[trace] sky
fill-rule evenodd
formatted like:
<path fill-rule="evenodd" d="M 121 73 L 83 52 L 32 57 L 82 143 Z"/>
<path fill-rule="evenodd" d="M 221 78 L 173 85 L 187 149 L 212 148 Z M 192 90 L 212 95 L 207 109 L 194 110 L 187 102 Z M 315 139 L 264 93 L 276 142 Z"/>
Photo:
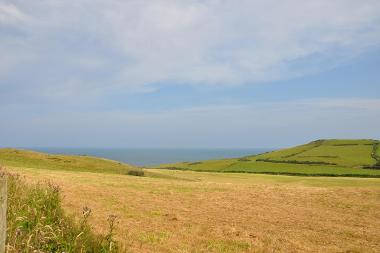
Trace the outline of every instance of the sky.
<path fill-rule="evenodd" d="M 284 147 L 324 138 L 380 138 L 380 0 L 283 0 L 148 0 L 0 0 L 0 147 L 100 147 L 263 148 Z"/>

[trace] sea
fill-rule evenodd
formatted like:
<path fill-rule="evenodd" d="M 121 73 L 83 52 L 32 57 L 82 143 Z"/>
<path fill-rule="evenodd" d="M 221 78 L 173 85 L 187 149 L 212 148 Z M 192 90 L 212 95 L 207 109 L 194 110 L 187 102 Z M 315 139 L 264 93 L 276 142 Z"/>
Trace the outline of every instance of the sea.
<path fill-rule="evenodd" d="M 114 160 L 138 166 L 153 166 L 163 164 L 181 162 L 185 161 L 190 162 L 213 159 L 233 158 L 257 154 L 269 151 L 272 149 L 258 148 L 247 148 L 241 149 L 237 148 L 233 149 L 215 148 L 216 149 L 208 148 L 197 149 L 183 148 L 50 148 L 40 148 L 26 148 L 33 150 L 53 154 L 84 155 L 100 157 Z"/>

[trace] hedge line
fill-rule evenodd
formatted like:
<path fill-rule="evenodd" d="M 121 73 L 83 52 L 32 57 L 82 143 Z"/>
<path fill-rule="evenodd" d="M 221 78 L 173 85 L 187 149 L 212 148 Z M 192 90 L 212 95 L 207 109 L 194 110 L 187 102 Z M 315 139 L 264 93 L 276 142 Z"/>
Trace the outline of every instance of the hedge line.
<path fill-rule="evenodd" d="M 320 161 L 307 161 L 289 160 L 275 160 L 267 158 L 265 159 L 257 159 L 256 161 L 266 162 L 275 163 L 283 163 L 296 164 L 300 164 L 317 165 L 337 165 L 336 163 L 332 163 Z"/>
<path fill-rule="evenodd" d="M 349 173 L 345 174 L 321 173 L 313 173 L 291 172 L 270 172 L 268 171 L 260 172 L 249 170 L 225 170 L 221 171 L 211 170 L 195 170 L 186 168 L 178 167 L 165 167 L 161 169 L 165 169 L 170 170 L 191 171 L 204 172 L 227 173 L 238 173 L 259 174 L 277 175 L 292 176 L 296 176 L 317 177 L 349 177 L 370 178 L 380 178 L 380 175 L 356 174 Z"/>

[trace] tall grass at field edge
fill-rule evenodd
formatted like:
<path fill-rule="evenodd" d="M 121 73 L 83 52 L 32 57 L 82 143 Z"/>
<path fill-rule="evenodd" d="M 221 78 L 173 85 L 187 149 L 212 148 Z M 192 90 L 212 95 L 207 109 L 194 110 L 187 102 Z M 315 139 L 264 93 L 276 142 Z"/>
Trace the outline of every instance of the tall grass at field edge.
<path fill-rule="evenodd" d="M 62 207 L 61 195 L 59 187 L 50 183 L 45 183 L 29 184 L 17 174 L 9 173 L 0 167 L 0 176 L 7 177 L 8 185 L 7 231 L 6 246 L 6 252 L 10 253 L 17 252 L 82 252 L 93 253 L 97 252 L 104 253 L 119 252 L 120 247 L 113 237 L 113 230 L 116 217 L 112 216 L 108 218 L 110 225 L 110 230 L 107 235 L 97 235 L 92 231 L 91 227 L 88 223 L 88 219 L 91 214 L 91 209 L 84 206 L 82 215 L 79 219 L 66 215 Z"/>

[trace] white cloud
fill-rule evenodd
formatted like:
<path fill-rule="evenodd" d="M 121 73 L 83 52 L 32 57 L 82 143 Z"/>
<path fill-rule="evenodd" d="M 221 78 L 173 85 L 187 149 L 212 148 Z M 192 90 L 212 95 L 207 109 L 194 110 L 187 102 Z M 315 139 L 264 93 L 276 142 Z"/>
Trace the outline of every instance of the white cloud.
<path fill-rule="evenodd" d="M 112 0 L 104 2 L 99 0 L 55 1 L 0 1 L 0 36 L 8 38 L 0 40 L 0 52 L 6 56 L 0 59 L 0 67 L 9 71 L 9 67 L 20 68 L 25 62 L 24 55 L 33 55 L 36 66 L 35 77 L 40 86 L 44 82 L 48 86 L 69 83 L 65 78 L 107 89 L 140 89 L 144 86 L 165 82 L 174 82 L 184 84 L 216 84 L 235 85 L 290 78 L 324 70 L 346 62 L 352 58 L 378 46 L 380 42 L 380 2 L 376 0 L 311 0 L 263 1 L 183 0 L 129 1 Z M 53 73 L 61 76 L 62 82 L 51 83 L 47 72 L 40 69 L 59 63 L 63 73 Z M 102 75 L 96 80 L 88 80 L 88 76 L 92 74 L 89 69 L 98 73 L 100 68 Z M 78 64 L 88 68 L 82 73 L 73 73 Z M 18 29 L 24 36 L 10 36 L 9 32 Z M 6 25 L 12 25 L 6 29 Z"/>
<path fill-rule="evenodd" d="M 127 17 L 110 21 L 112 27 L 116 27 L 115 38 L 137 62 L 131 72 L 140 75 L 148 69 L 147 77 L 151 77 L 151 82 L 164 79 L 174 80 L 180 82 L 223 83 L 231 84 L 279 79 L 303 74 L 314 69 L 308 69 L 308 61 L 303 69 L 292 69 L 292 64 L 309 57 L 313 68 L 313 60 L 333 61 L 325 66 L 318 66 L 318 70 L 330 67 L 333 63 L 341 61 L 342 53 L 346 59 L 368 47 L 379 43 L 380 33 L 379 23 L 380 5 L 374 1 L 361 2 L 347 1 L 284 1 L 280 3 L 273 1 L 210 1 L 197 2 L 159 1 L 160 8 L 147 7 L 146 2 L 134 7 L 136 13 L 134 22 L 130 22 L 130 15 L 123 16 L 123 8 L 114 9 L 119 15 L 110 16 Z M 178 14 L 190 9 L 194 10 L 183 15 L 189 22 L 179 22 L 182 15 L 169 15 L 174 9 Z M 167 23 L 179 24 L 167 30 Z M 130 71 L 127 67 L 126 72 L 127 78 Z"/>
<path fill-rule="evenodd" d="M 1 3 L 0 1 L 0 24 L 13 24 L 21 22 L 26 22 L 29 18 L 14 5 L 9 3 Z"/>

